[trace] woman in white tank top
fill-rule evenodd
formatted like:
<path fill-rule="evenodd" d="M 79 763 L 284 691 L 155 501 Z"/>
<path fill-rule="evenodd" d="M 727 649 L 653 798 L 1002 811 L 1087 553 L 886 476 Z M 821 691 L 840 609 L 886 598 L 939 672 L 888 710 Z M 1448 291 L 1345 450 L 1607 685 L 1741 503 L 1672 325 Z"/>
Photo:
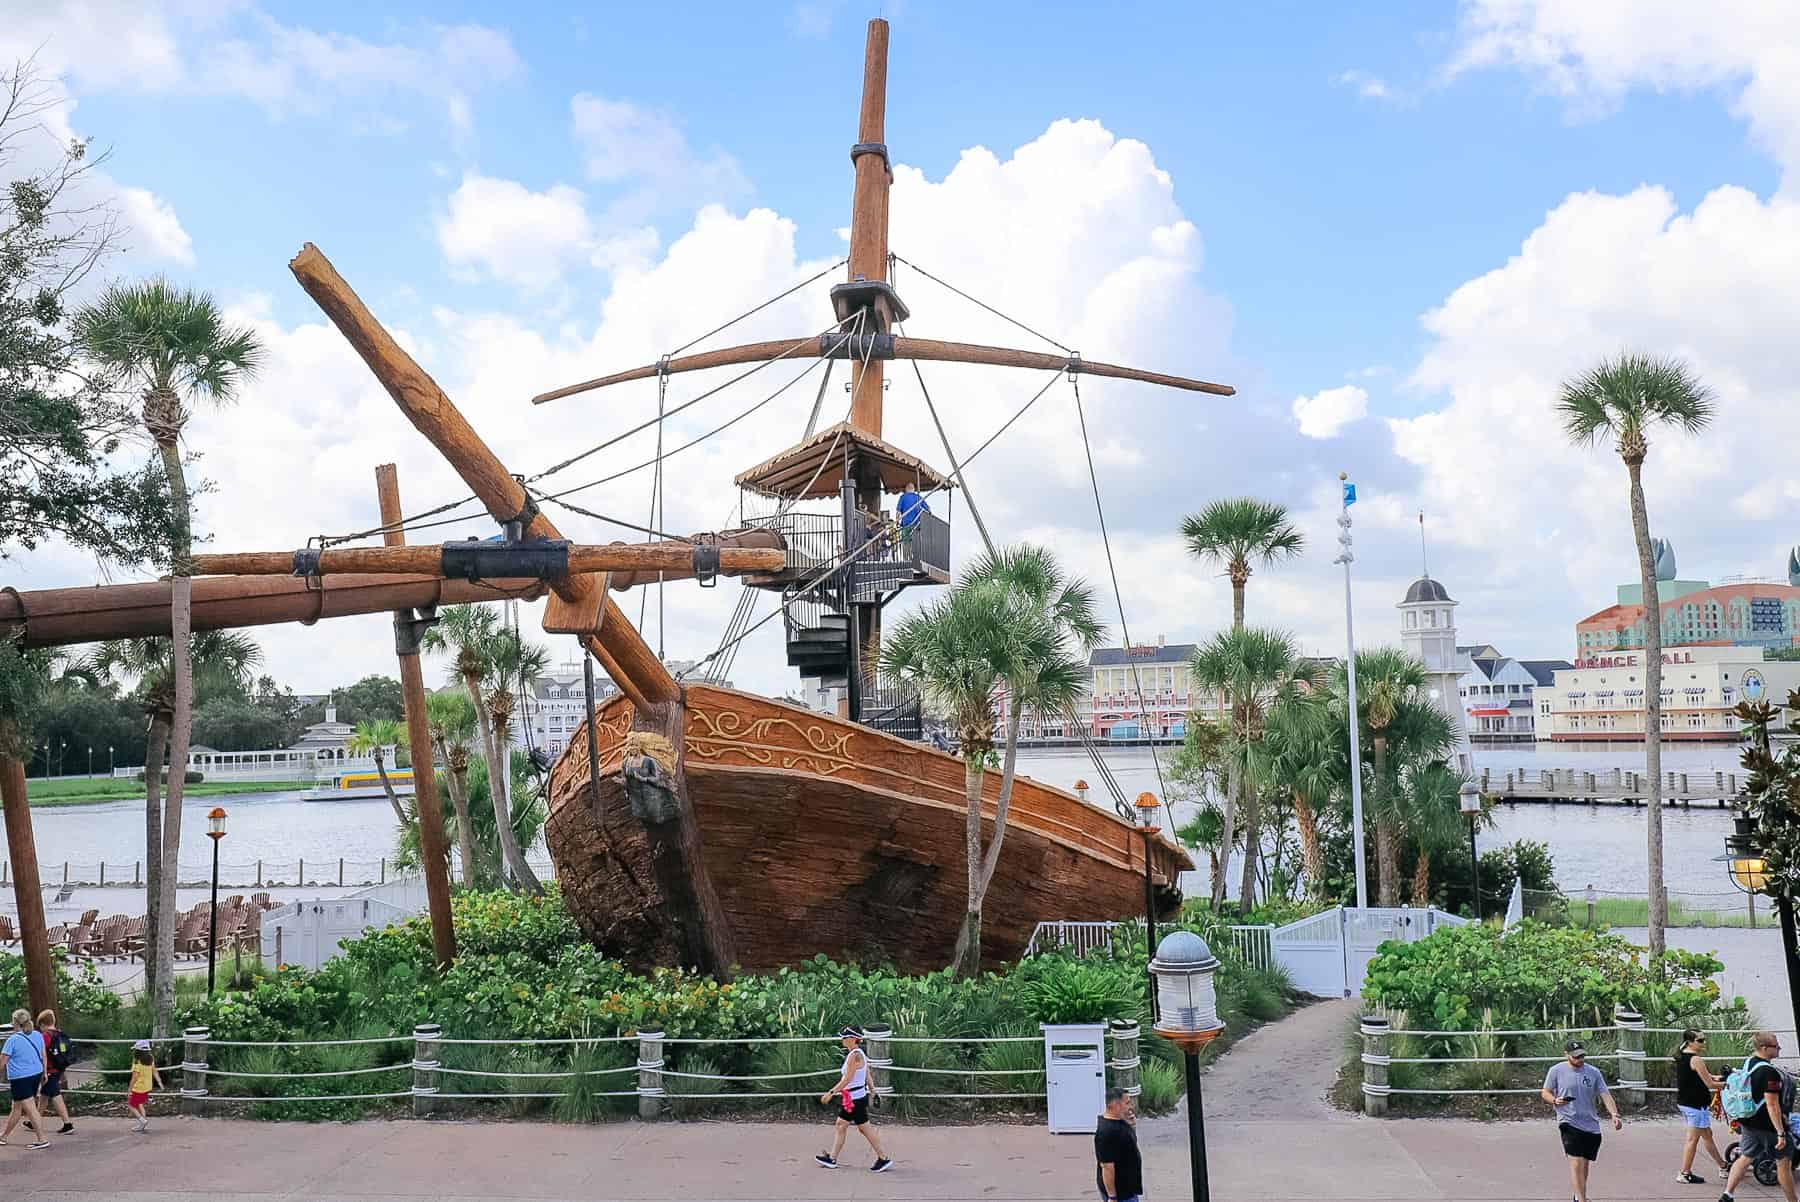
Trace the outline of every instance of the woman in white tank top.
<path fill-rule="evenodd" d="M 876 1157 L 870 1171 L 885 1172 L 893 1163 L 885 1155 L 878 1137 L 868 1119 L 869 1094 L 868 1059 L 861 1046 L 864 1036 L 860 1028 L 846 1025 L 838 1034 L 846 1054 L 838 1083 L 820 1097 L 821 1104 L 830 1105 L 834 1096 L 840 1100 L 836 1116 L 834 1144 L 831 1151 L 817 1154 L 814 1159 L 823 1167 L 836 1169 L 850 1128 L 854 1126 L 869 1143 Z"/>

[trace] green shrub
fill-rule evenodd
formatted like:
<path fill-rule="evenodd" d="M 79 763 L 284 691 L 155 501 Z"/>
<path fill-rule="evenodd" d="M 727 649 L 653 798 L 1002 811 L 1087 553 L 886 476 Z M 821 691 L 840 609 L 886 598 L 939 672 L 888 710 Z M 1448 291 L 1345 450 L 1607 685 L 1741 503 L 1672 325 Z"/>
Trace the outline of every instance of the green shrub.
<path fill-rule="evenodd" d="M 1139 1107 L 1147 1114 L 1162 1114 L 1174 1109 L 1182 1096 L 1183 1082 L 1181 1070 L 1167 1061 L 1146 1059 L 1140 1067 L 1140 1079 L 1141 1091 L 1138 1101 Z"/>
<path fill-rule="evenodd" d="M 104 985 L 92 962 L 80 962 L 76 973 L 71 973 L 67 964 L 60 960 L 53 960 L 53 971 L 58 999 L 59 1017 L 68 1030 L 95 1038 L 92 1020 L 105 1020 L 121 1009 L 121 1000 Z M 0 999 L 22 999 L 28 996 L 23 956 L 0 953 Z"/>

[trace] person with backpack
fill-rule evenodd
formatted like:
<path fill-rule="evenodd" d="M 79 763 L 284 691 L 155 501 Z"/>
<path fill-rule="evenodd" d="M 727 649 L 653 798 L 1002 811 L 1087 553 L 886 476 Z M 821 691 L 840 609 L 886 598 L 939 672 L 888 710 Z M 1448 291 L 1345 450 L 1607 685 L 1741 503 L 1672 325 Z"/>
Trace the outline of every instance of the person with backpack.
<path fill-rule="evenodd" d="M 1794 1107 L 1794 1079 L 1774 1063 L 1780 1051 L 1779 1039 L 1773 1032 L 1759 1031 L 1752 1036 L 1752 1055 L 1728 1076 L 1720 1099 L 1726 1114 L 1739 1122 L 1739 1158 L 1732 1163 L 1721 1202 L 1734 1202 L 1734 1193 L 1746 1172 L 1758 1161 L 1773 1159 L 1776 1165 L 1778 1180 L 1787 1202 L 1797 1202 L 1793 1169 L 1794 1136 L 1789 1127 Z"/>
<path fill-rule="evenodd" d="M 1575 1202 L 1588 1202 L 1587 1185 L 1592 1162 L 1596 1160 L 1603 1140 L 1597 1105 L 1603 1101 L 1616 1131 L 1622 1127 L 1622 1119 L 1600 1069 L 1586 1063 L 1585 1047 L 1581 1041 L 1571 1038 L 1565 1044 L 1565 1061 L 1550 1066 L 1541 1091 L 1541 1098 L 1555 1108 L 1562 1146 L 1568 1161 Z"/>
<path fill-rule="evenodd" d="M 861 1047 L 865 1033 L 857 1026 L 844 1026 L 838 1034 L 846 1055 L 838 1083 L 820 1097 L 821 1104 L 830 1105 L 834 1097 L 840 1098 L 840 1107 L 836 1115 L 834 1144 L 831 1151 L 818 1153 L 814 1159 L 821 1167 L 836 1169 L 850 1128 L 854 1126 L 870 1145 L 876 1157 L 870 1171 L 886 1172 L 893 1163 L 885 1154 L 878 1136 L 869 1122 L 868 1113 L 870 1090 L 868 1057 Z"/>
<path fill-rule="evenodd" d="M 1674 1180 L 1683 1184 L 1704 1184 L 1707 1179 L 1691 1171 L 1696 1153 L 1702 1142 L 1721 1172 L 1720 1179 L 1726 1180 L 1727 1165 L 1715 1142 L 1711 1127 L 1711 1108 L 1714 1093 L 1722 1089 L 1724 1083 L 1709 1071 L 1705 1057 L 1707 1035 L 1697 1029 L 1684 1029 L 1681 1045 L 1672 1057 L 1677 1109 L 1684 1121 L 1685 1137 L 1680 1168 Z"/>
<path fill-rule="evenodd" d="M 44 1112 L 46 1119 L 51 1109 L 63 1122 L 57 1134 L 71 1134 L 74 1130 L 63 1093 L 66 1072 L 72 1062 L 72 1050 L 66 1034 L 60 1030 L 55 1012 L 47 1009 L 37 1016 L 36 1025 L 44 1047 L 45 1074 L 40 1090 L 40 1111 Z"/>

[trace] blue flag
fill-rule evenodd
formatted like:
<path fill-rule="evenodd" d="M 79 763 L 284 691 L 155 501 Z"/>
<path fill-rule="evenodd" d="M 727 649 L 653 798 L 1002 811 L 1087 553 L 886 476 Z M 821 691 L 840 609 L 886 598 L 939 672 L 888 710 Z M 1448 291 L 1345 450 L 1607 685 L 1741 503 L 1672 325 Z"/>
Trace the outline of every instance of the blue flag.
<path fill-rule="evenodd" d="M 1356 485 L 1351 482 L 1345 482 L 1342 484 L 1343 494 L 1343 505 L 1347 507 L 1356 503 L 1357 498 Z"/>

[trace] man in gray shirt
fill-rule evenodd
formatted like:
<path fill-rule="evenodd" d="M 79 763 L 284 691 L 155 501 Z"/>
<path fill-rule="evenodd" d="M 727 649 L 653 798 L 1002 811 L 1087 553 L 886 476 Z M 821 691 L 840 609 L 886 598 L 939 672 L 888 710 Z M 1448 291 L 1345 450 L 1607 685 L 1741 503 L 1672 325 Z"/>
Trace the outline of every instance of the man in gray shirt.
<path fill-rule="evenodd" d="M 1568 1159 L 1575 1202 L 1589 1202 L 1587 1187 L 1590 1165 L 1597 1157 L 1603 1137 L 1596 1103 L 1604 1102 L 1615 1130 L 1621 1129 L 1622 1120 L 1601 1071 L 1586 1064 L 1585 1048 L 1579 1040 L 1571 1039 L 1565 1045 L 1565 1061 L 1550 1067 L 1540 1097 L 1555 1108 L 1563 1149 Z"/>

